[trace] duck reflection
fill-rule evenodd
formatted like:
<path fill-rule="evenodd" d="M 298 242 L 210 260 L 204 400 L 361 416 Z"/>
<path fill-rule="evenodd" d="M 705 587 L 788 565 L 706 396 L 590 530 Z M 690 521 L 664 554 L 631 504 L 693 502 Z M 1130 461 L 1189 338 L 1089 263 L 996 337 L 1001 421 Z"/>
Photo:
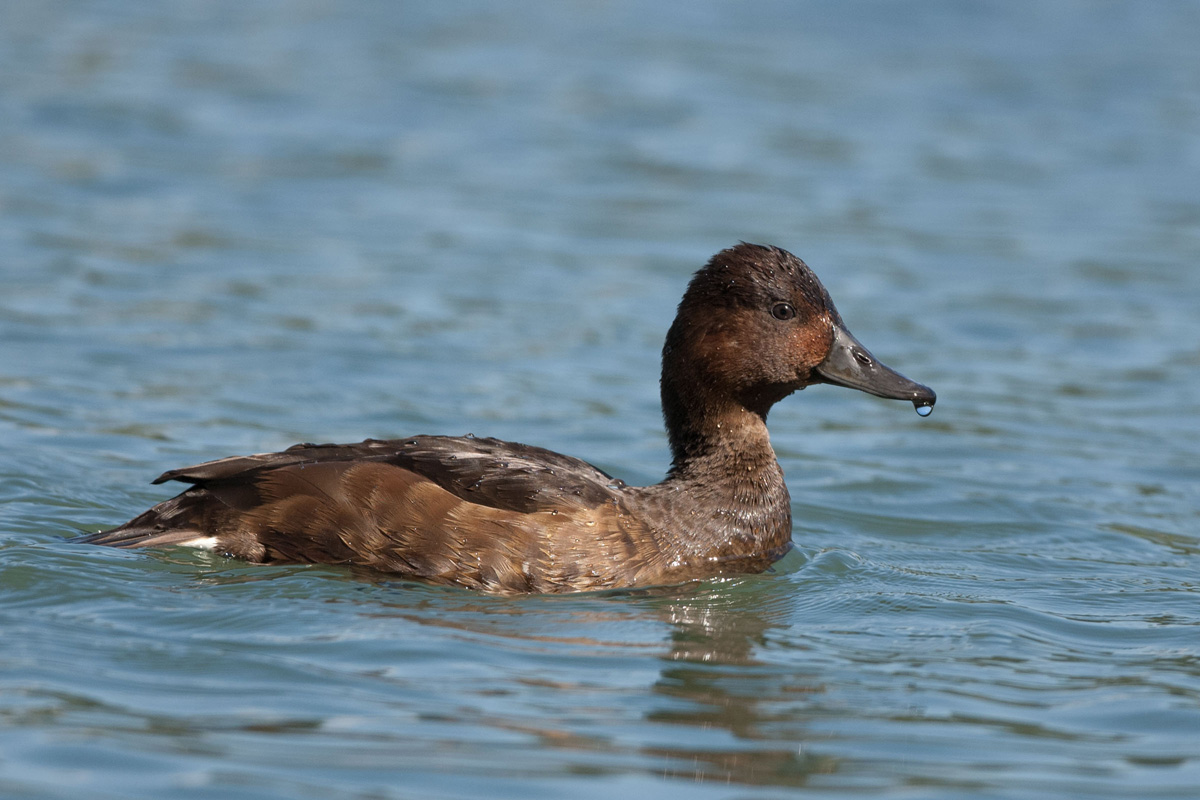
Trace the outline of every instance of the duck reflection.
<path fill-rule="evenodd" d="M 834 772 L 836 759 L 805 752 L 804 712 L 812 697 L 823 692 L 823 685 L 817 673 L 806 674 L 763 661 L 758 654 L 770 645 L 771 633 L 787 627 L 794 588 L 788 581 L 767 577 L 727 581 L 689 598 L 677 597 L 658 605 L 656 610 L 671 627 L 668 651 L 663 657 L 667 662 L 652 689 L 656 695 L 673 700 L 645 714 L 646 721 L 703 731 L 710 740 L 714 731 L 728 734 L 715 740 L 713 747 L 688 746 L 693 737 L 687 733 L 679 736 L 679 744 L 645 747 L 643 752 L 666 759 L 665 776 L 696 781 L 764 785 L 797 786 L 806 783 L 810 774 Z"/>
<path fill-rule="evenodd" d="M 404 584 L 413 601 L 375 612 L 453 631 L 477 645 L 481 638 L 546 659 L 542 674 L 532 675 L 523 667 L 478 691 L 516 700 L 498 712 L 480 710 L 473 722 L 533 737 L 541 747 L 578 752 L 577 768 L 619 772 L 634 768 L 672 779 L 763 786 L 800 786 L 813 775 L 836 771 L 837 759 L 807 752 L 806 718 L 824 689 L 819 671 L 761 659 L 776 634 L 782 638 L 794 614 L 795 585 L 785 574 L 768 574 L 673 587 L 568 597 L 497 598 Z M 794 641 L 786 642 L 788 653 L 803 652 Z M 521 710 L 532 706 L 540 711 L 535 720 Z"/>

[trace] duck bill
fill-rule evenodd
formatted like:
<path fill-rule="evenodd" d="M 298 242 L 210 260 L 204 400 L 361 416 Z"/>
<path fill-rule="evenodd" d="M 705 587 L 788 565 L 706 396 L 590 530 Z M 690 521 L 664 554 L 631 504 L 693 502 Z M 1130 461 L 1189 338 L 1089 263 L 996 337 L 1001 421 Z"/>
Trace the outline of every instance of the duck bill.
<path fill-rule="evenodd" d="M 878 361 L 843 325 L 839 324 L 834 328 L 834 341 L 826 358 L 815 370 L 821 381 L 859 390 L 879 397 L 911 401 L 921 415 L 926 415 L 936 401 L 936 394 L 932 389 L 909 379 Z"/>

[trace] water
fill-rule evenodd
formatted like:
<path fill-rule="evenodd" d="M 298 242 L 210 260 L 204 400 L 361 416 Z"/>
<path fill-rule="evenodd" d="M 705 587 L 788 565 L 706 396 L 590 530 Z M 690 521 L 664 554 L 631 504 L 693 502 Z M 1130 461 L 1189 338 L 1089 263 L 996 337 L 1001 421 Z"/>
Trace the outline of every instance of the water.
<path fill-rule="evenodd" d="M 5 3 L 0 15 L 0 797 L 19 798 L 306 798 L 629 797 L 1194 798 L 1200 779 L 1200 58 L 1200 12 L 1194 3 L 566 3 L 546 4 L 138 3 Z M 737 239 L 776 243 L 804 257 L 825 281 L 850 329 L 887 364 L 938 391 L 937 413 L 921 420 L 902 404 L 830 387 L 811 387 L 774 410 L 771 431 L 794 498 L 796 549 L 770 574 L 650 591 L 574 597 L 489 598 L 326 567 L 261 568 L 191 552 L 121 552 L 70 544 L 70 536 L 121 522 L 169 493 L 147 483 L 164 469 L 297 443 L 468 431 L 538 444 L 586 458 L 632 484 L 658 480 L 669 460 L 657 405 L 658 348 L 691 270 Z"/>

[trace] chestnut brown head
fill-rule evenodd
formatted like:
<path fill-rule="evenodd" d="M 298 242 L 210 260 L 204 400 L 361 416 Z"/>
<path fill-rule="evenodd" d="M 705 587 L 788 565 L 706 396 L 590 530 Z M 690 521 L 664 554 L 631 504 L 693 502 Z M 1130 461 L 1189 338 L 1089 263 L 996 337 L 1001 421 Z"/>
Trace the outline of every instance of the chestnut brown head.
<path fill-rule="evenodd" d="M 910 400 L 920 410 L 931 407 L 937 398 L 931 389 L 908 379 L 879 362 L 848 331 L 823 285 L 803 261 L 780 248 L 742 243 L 715 255 L 691 280 L 666 339 L 663 356 L 663 403 L 669 429 L 730 402 L 764 418 L 772 405 L 793 392 L 816 383 L 833 383 L 888 398 Z"/>

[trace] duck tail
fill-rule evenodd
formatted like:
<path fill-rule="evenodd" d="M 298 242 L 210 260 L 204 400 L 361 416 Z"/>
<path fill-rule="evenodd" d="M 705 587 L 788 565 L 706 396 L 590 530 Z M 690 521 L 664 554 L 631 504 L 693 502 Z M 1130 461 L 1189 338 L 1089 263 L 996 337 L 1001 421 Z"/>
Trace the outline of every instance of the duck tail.
<path fill-rule="evenodd" d="M 197 491 L 193 489 L 156 505 L 123 525 L 76 538 L 75 542 L 122 548 L 135 548 L 180 545 L 193 545 L 209 536 L 199 522 L 202 515 L 197 513 L 203 506 L 202 498 L 196 498 Z"/>

